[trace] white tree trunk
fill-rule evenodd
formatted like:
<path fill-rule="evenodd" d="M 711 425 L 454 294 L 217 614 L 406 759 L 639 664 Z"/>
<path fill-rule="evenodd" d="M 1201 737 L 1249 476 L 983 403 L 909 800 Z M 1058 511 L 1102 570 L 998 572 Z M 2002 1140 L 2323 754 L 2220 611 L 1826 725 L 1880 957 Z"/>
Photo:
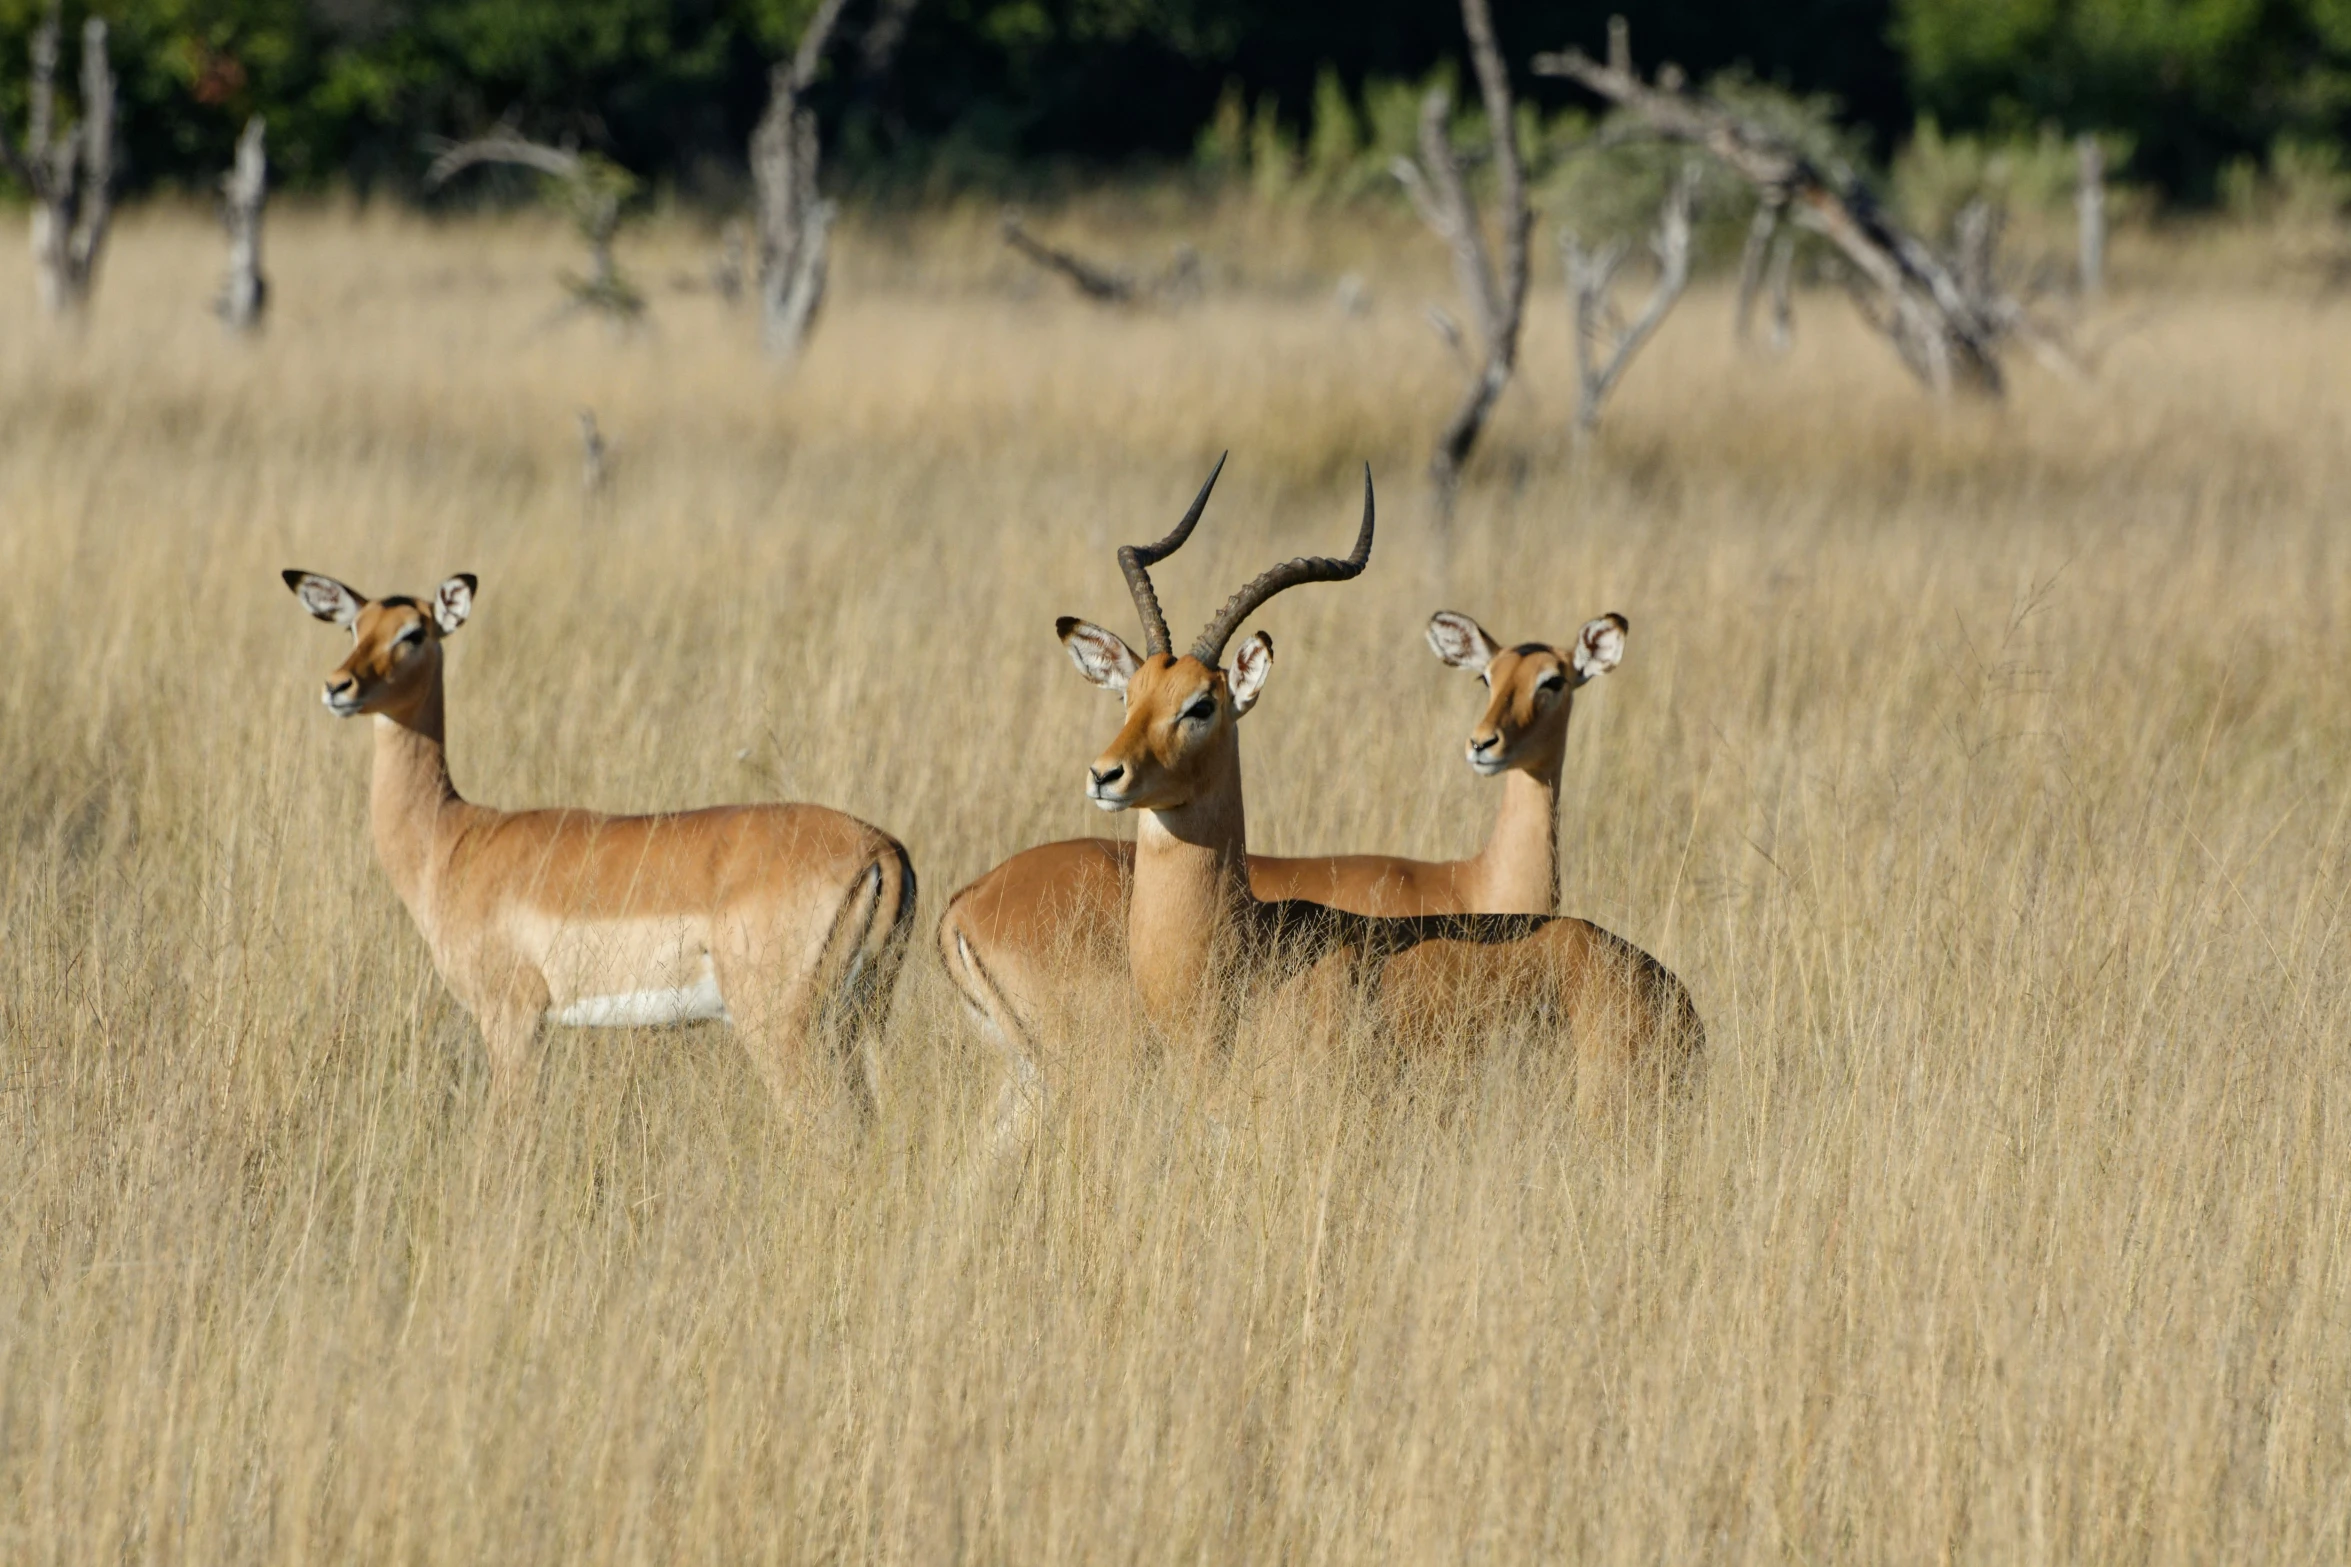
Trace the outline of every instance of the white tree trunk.
<path fill-rule="evenodd" d="M 229 268 L 218 310 L 230 331 L 249 332 L 258 327 L 267 303 L 267 283 L 262 268 L 262 217 L 267 195 L 266 125 L 261 115 L 251 116 L 238 142 L 233 170 L 223 179 L 224 219 L 230 238 Z"/>

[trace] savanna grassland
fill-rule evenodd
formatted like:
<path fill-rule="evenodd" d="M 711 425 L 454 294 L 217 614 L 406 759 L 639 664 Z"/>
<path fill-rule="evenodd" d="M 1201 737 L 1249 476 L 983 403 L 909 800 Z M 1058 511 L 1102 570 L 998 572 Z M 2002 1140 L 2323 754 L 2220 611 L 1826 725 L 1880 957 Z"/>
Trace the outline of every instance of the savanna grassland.
<path fill-rule="evenodd" d="M 1140 261 L 1198 242 L 1210 287 L 1186 309 L 1106 314 L 1026 276 L 979 212 L 849 224 L 819 337 L 788 382 L 757 360 L 752 320 L 670 280 L 706 265 L 708 236 L 668 221 L 623 242 L 654 297 L 654 332 L 540 331 L 572 244 L 555 226 L 290 207 L 273 220 L 276 319 L 258 344 L 229 344 L 205 312 L 219 245 L 197 214 L 132 213 L 83 334 L 38 321 L 21 245 L 0 261 L 0 1558 L 10 1562 L 2329 1561 L 2351 1552 L 2351 307 L 2303 272 L 2125 251 L 2114 344 L 2088 385 L 2021 368 L 2005 406 L 1931 406 L 1833 294 L 1806 296 L 1784 361 L 1735 354 L 1723 292 L 1695 292 L 1629 377 L 1596 449 L 1571 456 L 1567 316 L 1552 259 L 1541 267 L 1524 370 L 1470 476 L 1449 561 L 1433 563 L 1420 466 L 1459 373 L 1422 317 L 1444 258 L 1403 220 L 1109 212 L 1059 229 Z M 1270 605 L 1277 667 L 1243 733 L 1256 847 L 1468 853 L 1496 802 L 1459 756 L 1481 693 L 1422 646 L 1425 617 L 1451 606 L 1515 641 L 1628 615 L 1626 662 L 1578 700 L 1563 803 L 1563 903 L 1652 950 L 1687 981 L 1708 1024 L 1707 1071 L 1661 1138 L 1589 1134 L 1539 1053 L 1398 1066 L 1369 1042 L 1338 1071 L 1244 1044 L 1222 1071 L 1161 1060 L 1116 1016 L 1069 1062 L 1025 1158 L 983 1157 L 997 1059 L 955 1006 L 927 935 L 951 890 L 1027 843 L 1109 829 L 1080 787 L 1116 716 L 1053 643 L 1061 612 L 1135 631 L 1112 548 L 1165 530 L 1223 447 L 1235 456 L 1197 540 L 1156 574 L 1180 639 L 1273 558 L 1346 547 L 1368 458 L 1385 523 L 1367 575 Z M 554 1032 L 528 1109 L 492 1116 L 483 1053 L 370 854 L 366 735 L 317 701 L 344 639 L 305 618 L 276 575 L 291 565 L 388 593 L 479 572 L 475 618 L 450 644 L 451 760 L 470 798 L 634 810 L 785 796 L 840 805 L 904 837 L 924 887 L 870 1131 L 840 1102 L 777 1111 L 724 1030 Z M 574 413 L 590 405 L 615 443 L 610 488 L 584 500 Z M 1368 315 L 1332 304 L 1343 270 L 1365 275 Z"/>

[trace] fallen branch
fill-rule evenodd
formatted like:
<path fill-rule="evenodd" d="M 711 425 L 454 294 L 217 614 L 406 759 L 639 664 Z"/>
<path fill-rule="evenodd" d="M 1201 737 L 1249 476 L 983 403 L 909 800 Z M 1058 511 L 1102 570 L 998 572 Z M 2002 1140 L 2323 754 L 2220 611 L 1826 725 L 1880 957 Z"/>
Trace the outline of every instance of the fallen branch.
<path fill-rule="evenodd" d="M 1045 243 L 1027 232 L 1017 212 L 1007 210 L 999 221 L 1003 239 L 1012 249 L 1043 268 L 1065 277 L 1083 296 L 1101 303 L 1122 305 L 1135 301 L 1139 284 L 1128 275 L 1099 267 L 1067 250 Z"/>
<path fill-rule="evenodd" d="M 1568 79 L 1639 118 L 1652 134 L 1701 147 L 1757 188 L 1763 199 L 1831 242 L 1882 300 L 1869 318 L 1889 337 L 1905 364 L 1939 395 L 1958 384 L 1998 397 L 2005 387 L 1998 349 L 2016 318 L 1987 309 L 1928 247 L 1895 224 L 1850 170 L 1826 171 L 1782 137 L 1673 81 L 1644 82 L 1625 56 L 1603 65 L 1574 49 L 1536 57 L 1535 74 Z"/>

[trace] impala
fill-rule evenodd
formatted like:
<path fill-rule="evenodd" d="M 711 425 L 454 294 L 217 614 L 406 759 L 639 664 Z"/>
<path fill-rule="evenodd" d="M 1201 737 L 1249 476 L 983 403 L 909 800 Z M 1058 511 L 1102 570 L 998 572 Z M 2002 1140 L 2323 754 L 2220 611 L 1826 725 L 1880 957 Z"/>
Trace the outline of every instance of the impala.
<path fill-rule="evenodd" d="M 492 1067 L 494 1098 L 511 1099 L 533 1072 L 542 1023 L 612 1027 L 729 1020 L 771 1092 L 783 1102 L 822 1044 L 859 1057 L 856 1091 L 871 1103 L 872 1039 L 887 1012 L 913 915 L 917 884 L 905 849 L 888 834 L 832 809 L 802 803 L 724 806 L 675 814 L 616 817 L 573 808 L 506 812 L 464 801 L 453 788 L 446 757 L 442 642 L 468 619 L 477 578 L 451 576 L 425 601 L 401 595 L 371 601 L 333 578 L 289 569 L 282 576 L 310 614 L 352 632 L 353 650 L 326 678 L 323 701 L 336 716 L 373 715 L 375 734 L 370 811 L 376 854 L 430 949 L 439 974 L 480 1026 Z"/>
<path fill-rule="evenodd" d="M 1224 649 L 1247 618 L 1276 594 L 1304 583 L 1352 580 L 1369 561 L 1375 509 L 1367 468 L 1362 524 L 1349 557 L 1294 560 L 1267 571 L 1232 596 L 1186 655 L 1174 655 L 1143 562 L 1126 572 L 1148 639 L 1143 655 L 1102 627 L 1064 617 L 1057 628 L 1085 677 L 1125 696 L 1125 723 L 1087 773 L 1087 796 L 1105 811 L 1141 810 L 1126 928 L 1130 969 L 1144 1012 L 1165 1037 L 1215 1048 L 1228 1040 L 1249 998 L 1319 975 L 1337 977 L 1365 999 L 1382 1027 L 1409 1049 L 1451 1032 L 1531 1026 L 1564 1044 L 1576 1067 L 1578 1101 L 1597 1119 L 1635 1094 L 1651 1097 L 1680 1079 L 1703 1038 L 1688 992 L 1656 959 L 1585 920 L 1531 913 L 1369 916 L 1302 899 L 1260 900 L 1249 887 L 1238 723 L 1260 697 L 1272 664 L 1272 641 L 1260 630 L 1237 648 L 1229 674 L 1222 666 Z"/>
<path fill-rule="evenodd" d="M 1448 611 L 1433 616 L 1426 631 L 1431 647 L 1445 663 L 1481 676 L 1490 698 L 1466 746 L 1472 768 L 1504 779 L 1502 803 L 1485 846 L 1471 858 L 1440 863 L 1373 854 L 1291 858 L 1249 854 L 1247 864 L 1252 893 L 1263 899 L 1304 898 L 1367 915 L 1556 912 L 1558 894 L 1557 797 L 1574 691 L 1620 662 L 1629 624 L 1614 613 L 1589 621 L 1571 650 L 1533 642 L 1505 650 L 1469 617 Z M 1001 863 L 954 895 L 937 928 L 943 964 L 972 1012 L 1013 1057 L 1018 1075 L 1037 1047 L 1040 1028 L 1076 974 L 1125 977 L 1124 915 L 1136 852 L 1131 842 L 1090 838 L 1038 845 Z M 1146 572 L 1181 545 L 1198 522 L 1224 462 L 1221 458 L 1182 520 L 1159 545 L 1123 547 L 1118 558 L 1144 614 L 1147 640 L 1164 652 L 1170 638 Z"/>

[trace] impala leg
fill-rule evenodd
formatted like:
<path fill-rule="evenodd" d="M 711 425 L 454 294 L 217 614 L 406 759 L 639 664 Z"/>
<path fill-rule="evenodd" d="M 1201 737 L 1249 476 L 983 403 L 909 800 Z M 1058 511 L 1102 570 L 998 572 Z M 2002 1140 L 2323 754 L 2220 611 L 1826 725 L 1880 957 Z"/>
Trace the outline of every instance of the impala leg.
<path fill-rule="evenodd" d="M 747 930 L 724 932 L 712 952 L 713 967 L 738 1040 L 779 1111 L 807 1104 L 809 1066 L 812 1058 L 813 978 L 806 961 L 799 962 Z"/>
<path fill-rule="evenodd" d="M 491 1067 L 491 1099 L 493 1106 L 504 1112 L 518 1105 L 535 1085 L 538 1074 L 544 1001 L 525 994 L 507 996 L 477 1013 Z"/>

